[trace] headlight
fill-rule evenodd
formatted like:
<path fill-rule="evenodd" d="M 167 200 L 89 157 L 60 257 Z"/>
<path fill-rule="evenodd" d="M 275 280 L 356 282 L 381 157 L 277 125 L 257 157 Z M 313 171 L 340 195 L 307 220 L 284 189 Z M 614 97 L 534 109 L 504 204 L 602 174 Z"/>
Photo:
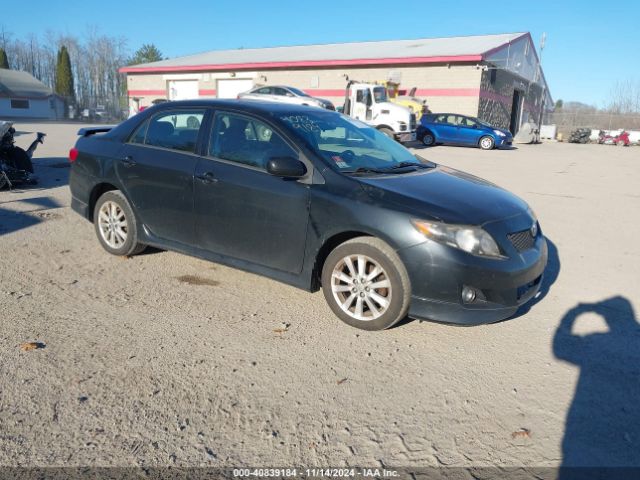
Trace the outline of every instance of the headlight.
<path fill-rule="evenodd" d="M 499 136 L 503 137 L 507 136 L 501 131 L 497 130 L 493 130 L 494 133 Z"/>
<path fill-rule="evenodd" d="M 499 248 L 492 236 L 480 227 L 464 225 L 453 225 L 440 222 L 431 222 L 419 220 L 411 220 L 416 229 L 432 240 L 447 245 L 454 247 L 474 255 L 495 258 L 505 258 L 501 253 Z"/>

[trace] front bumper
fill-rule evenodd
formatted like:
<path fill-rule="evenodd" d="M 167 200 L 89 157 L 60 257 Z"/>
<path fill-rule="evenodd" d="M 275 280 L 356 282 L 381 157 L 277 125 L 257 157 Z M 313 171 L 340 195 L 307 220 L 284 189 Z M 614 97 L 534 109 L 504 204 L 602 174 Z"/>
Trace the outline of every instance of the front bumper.
<path fill-rule="evenodd" d="M 416 132 L 414 131 L 412 132 L 408 132 L 404 133 L 396 134 L 396 138 L 398 142 L 403 143 L 411 142 L 416 140 Z"/>
<path fill-rule="evenodd" d="M 506 252 L 509 258 L 502 260 L 475 257 L 464 252 L 430 241 L 397 251 L 408 271 L 412 287 L 412 296 L 408 315 L 413 318 L 465 325 L 475 325 L 499 321 L 510 317 L 523 305 L 532 299 L 540 288 L 548 256 L 546 240 L 539 232 L 532 248 L 519 253 L 513 248 Z M 464 286 L 473 288 L 478 294 L 475 301 L 468 303 L 462 302 L 462 290 Z M 490 233 L 497 239 L 495 232 Z"/>
<path fill-rule="evenodd" d="M 496 147 L 499 148 L 507 148 L 512 146 L 513 142 L 513 138 L 512 136 L 509 136 L 505 137 L 497 137 L 496 140 Z"/>

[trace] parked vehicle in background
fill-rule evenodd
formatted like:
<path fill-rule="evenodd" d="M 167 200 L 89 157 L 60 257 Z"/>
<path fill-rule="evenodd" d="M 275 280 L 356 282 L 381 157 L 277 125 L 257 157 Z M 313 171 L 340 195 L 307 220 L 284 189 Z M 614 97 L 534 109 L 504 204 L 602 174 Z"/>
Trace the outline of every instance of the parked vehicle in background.
<path fill-rule="evenodd" d="M 253 99 L 265 101 L 271 101 L 299 105 L 305 105 L 323 108 L 330 110 L 335 110 L 335 106 L 329 100 L 313 97 L 301 90 L 294 87 L 288 86 L 277 85 L 275 86 L 259 86 L 238 95 L 238 98 L 247 99 Z"/>
<path fill-rule="evenodd" d="M 388 81 L 383 83 L 387 90 L 387 94 L 390 101 L 397 104 L 408 108 L 415 114 L 417 119 L 427 112 L 426 100 L 421 100 L 415 96 L 417 88 L 415 87 L 411 89 L 409 93 L 405 95 L 404 90 L 400 90 L 400 84 L 390 81 Z"/>
<path fill-rule="evenodd" d="M 422 117 L 417 132 L 417 138 L 426 146 L 431 146 L 437 144 L 443 144 L 469 146 L 476 146 L 485 150 L 490 150 L 494 148 L 511 147 L 514 138 L 509 130 L 494 127 L 474 117 L 448 113 L 439 113 L 437 114 L 427 114 Z"/>
<path fill-rule="evenodd" d="M 592 134 L 591 129 L 587 128 L 578 128 L 580 129 L 573 130 L 570 134 L 568 141 L 570 143 L 576 143 L 585 144 L 589 143 Z"/>
<path fill-rule="evenodd" d="M 110 254 L 125 256 L 142 252 L 147 245 L 178 251 L 266 276 L 313 292 L 321 288 L 330 307 L 341 320 L 355 327 L 370 330 L 386 329 L 408 316 L 468 325 L 492 322 L 509 317 L 538 292 L 547 260 L 547 245 L 536 217 L 525 202 L 509 192 L 476 177 L 421 159 L 374 128 L 336 112 L 280 103 L 230 100 L 196 100 L 165 103 L 148 109 L 110 130 L 106 127 L 82 129 L 75 147 L 69 152 L 71 207 L 93 223 L 99 241 Z"/>
<path fill-rule="evenodd" d="M 416 116 L 409 108 L 392 103 L 388 99 L 386 87 L 380 85 L 353 81 L 349 81 L 345 91 L 345 103 L 341 112 L 374 127 L 386 135 L 402 143 L 416 140 Z"/>
<path fill-rule="evenodd" d="M 609 145 L 628 146 L 631 144 L 629 132 L 623 130 L 616 134 L 610 132 L 600 131 L 598 143 L 603 144 Z"/>

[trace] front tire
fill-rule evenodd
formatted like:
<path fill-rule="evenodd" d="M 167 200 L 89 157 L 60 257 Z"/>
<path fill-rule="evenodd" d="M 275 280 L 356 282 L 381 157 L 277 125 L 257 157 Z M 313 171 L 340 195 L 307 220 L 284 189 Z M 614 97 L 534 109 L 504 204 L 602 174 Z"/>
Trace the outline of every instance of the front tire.
<path fill-rule="evenodd" d="M 115 190 L 107 192 L 100 196 L 94 208 L 94 213 L 93 217 L 96 234 L 101 244 L 106 251 L 116 256 L 131 256 L 140 253 L 147 247 L 143 244 L 138 243 L 138 225 L 134 214 L 127 199 L 120 191 Z"/>
<path fill-rule="evenodd" d="M 387 136 L 392 139 L 395 139 L 395 135 L 393 131 L 393 130 L 390 129 L 385 127 L 383 127 L 379 129 L 379 131 Z"/>
<path fill-rule="evenodd" d="M 495 147 L 495 142 L 493 138 L 489 136 L 484 136 L 480 139 L 479 144 L 480 148 L 484 150 L 491 150 Z"/>
<path fill-rule="evenodd" d="M 372 237 L 357 237 L 338 246 L 327 257 L 322 270 L 322 287 L 325 298 L 333 312 L 344 322 L 356 328 L 373 331 L 389 328 L 406 317 L 409 306 L 411 291 L 410 281 L 404 265 L 393 249 L 382 240 Z"/>

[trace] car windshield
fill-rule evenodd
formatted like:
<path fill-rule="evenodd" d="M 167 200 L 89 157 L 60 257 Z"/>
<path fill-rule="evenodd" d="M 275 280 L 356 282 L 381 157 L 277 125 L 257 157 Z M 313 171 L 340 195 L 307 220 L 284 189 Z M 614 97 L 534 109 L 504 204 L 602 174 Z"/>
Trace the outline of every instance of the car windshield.
<path fill-rule="evenodd" d="M 379 87 L 374 87 L 373 90 L 374 98 L 376 103 L 388 102 L 387 92 L 385 88 L 381 86 Z"/>
<path fill-rule="evenodd" d="M 291 87 L 287 87 L 290 91 L 294 93 L 295 95 L 300 96 L 308 97 L 309 95 L 306 93 L 296 88 Z"/>
<path fill-rule="evenodd" d="M 301 140 L 311 149 L 326 160 L 333 168 L 346 173 L 386 173 L 391 170 L 399 174 L 414 166 L 418 167 L 433 166 L 430 162 L 424 163 L 396 141 L 366 124 L 339 113 L 319 110 L 318 112 L 299 114 L 282 114 L 277 117 L 291 133 Z"/>

